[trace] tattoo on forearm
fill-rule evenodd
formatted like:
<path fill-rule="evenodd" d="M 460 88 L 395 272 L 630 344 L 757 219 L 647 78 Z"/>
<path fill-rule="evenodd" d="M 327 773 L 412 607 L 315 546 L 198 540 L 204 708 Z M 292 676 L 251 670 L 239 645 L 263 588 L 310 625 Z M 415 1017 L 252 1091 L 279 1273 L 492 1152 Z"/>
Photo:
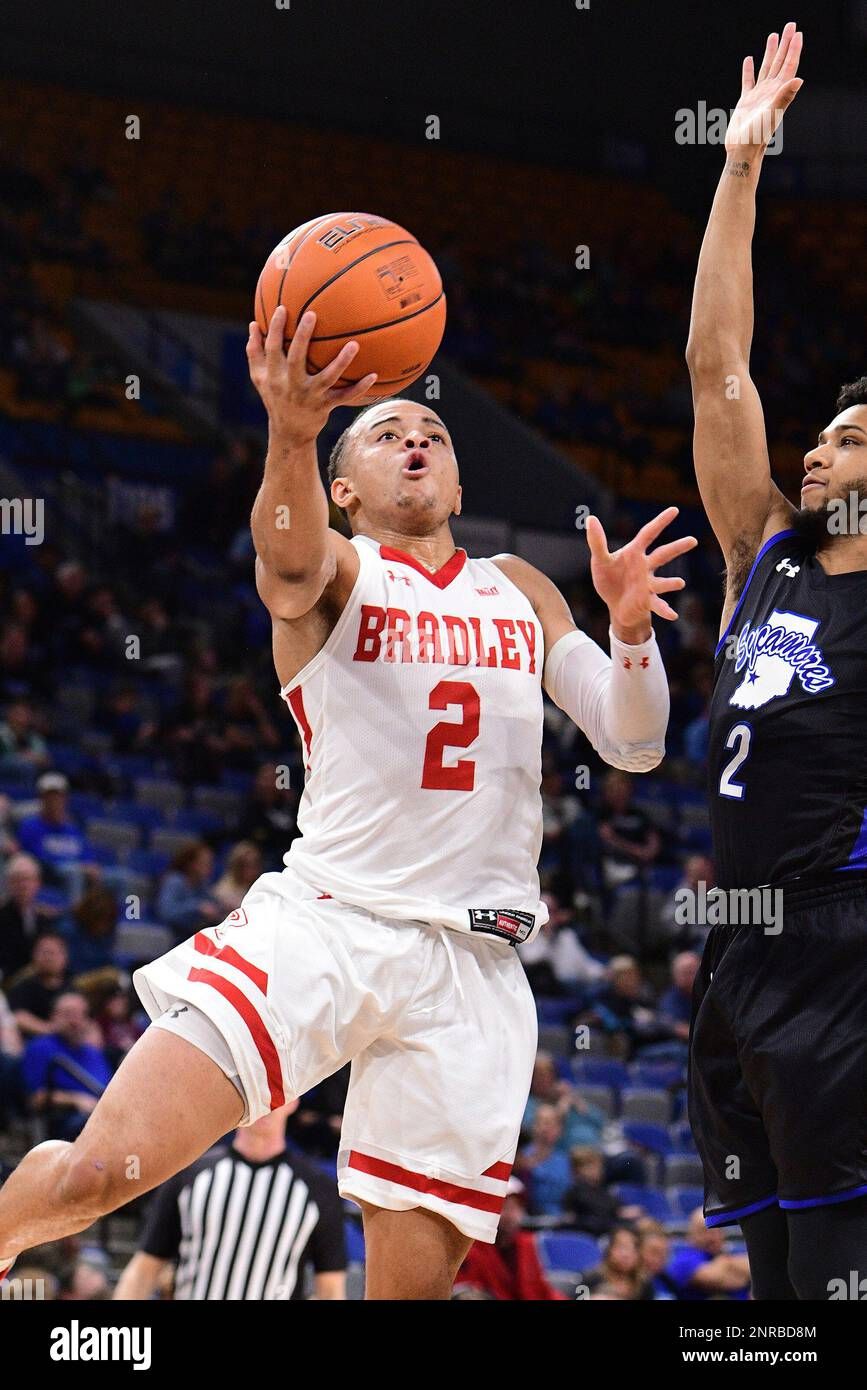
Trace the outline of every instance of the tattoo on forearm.
<path fill-rule="evenodd" d="M 728 161 L 725 171 L 729 176 L 739 178 L 746 178 L 749 174 L 751 165 L 748 161 L 738 161 L 733 159 Z"/>

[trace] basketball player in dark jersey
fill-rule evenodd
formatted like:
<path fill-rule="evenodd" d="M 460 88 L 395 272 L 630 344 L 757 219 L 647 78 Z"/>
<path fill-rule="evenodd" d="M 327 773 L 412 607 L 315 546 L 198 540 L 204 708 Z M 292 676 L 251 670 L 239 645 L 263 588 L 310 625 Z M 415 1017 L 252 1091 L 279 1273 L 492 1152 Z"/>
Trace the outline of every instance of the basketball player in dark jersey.
<path fill-rule="evenodd" d="M 701 495 L 728 566 L 711 713 L 709 751 L 710 805 L 716 869 L 727 919 L 710 932 L 695 990 L 690 1063 L 690 1118 L 706 1172 L 705 1216 L 709 1224 L 741 1223 L 747 1243 L 755 1298 L 838 1298 L 854 1271 L 867 1276 L 867 710 L 867 535 L 858 530 L 858 503 L 867 497 L 867 377 L 841 390 L 834 417 L 805 455 L 800 510 L 787 501 L 771 478 L 762 407 L 748 370 L 753 321 L 751 254 L 757 185 L 767 142 L 797 91 L 802 35 L 789 23 L 780 36 L 771 35 L 757 76 L 749 57 L 744 64 L 742 93 L 728 130 L 726 160 L 698 263 L 688 354 L 695 408 L 695 463 Z M 762 884 L 772 886 L 764 896 L 754 892 L 752 914 L 731 910 Z"/>

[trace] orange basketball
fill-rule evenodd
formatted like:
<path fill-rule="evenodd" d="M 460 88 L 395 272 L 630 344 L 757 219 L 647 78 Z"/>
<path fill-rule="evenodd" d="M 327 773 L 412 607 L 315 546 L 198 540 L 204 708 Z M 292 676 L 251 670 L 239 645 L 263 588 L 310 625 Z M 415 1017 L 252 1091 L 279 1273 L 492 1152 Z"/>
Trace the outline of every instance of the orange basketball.
<path fill-rule="evenodd" d="M 440 345 L 445 327 L 446 303 L 439 272 L 432 258 L 408 231 L 385 218 L 367 214 L 343 212 L 315 218 L 292 231 L 273 250 L 260 274 L 255 297 L 255 318 L 264 333 L 276 308 L 282 303 L 287 309 L 287 346 L 303 313 L 311 308 L 318 316 L 308 355 L 309 370 L 321 370 L 350 339 L 358 341 L 360 350 L 340 385 L 347 385 L 374 371 L 379 374 L 367 400 L 393 395 L 409 386 L 427 367 Z"/>

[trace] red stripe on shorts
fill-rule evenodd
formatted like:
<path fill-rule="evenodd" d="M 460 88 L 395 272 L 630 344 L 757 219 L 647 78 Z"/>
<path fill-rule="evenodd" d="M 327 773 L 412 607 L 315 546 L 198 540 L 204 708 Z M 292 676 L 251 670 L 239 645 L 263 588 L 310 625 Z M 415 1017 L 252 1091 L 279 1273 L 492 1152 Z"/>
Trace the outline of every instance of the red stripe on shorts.
<path fill-rule="evenodd" d="M 357 1169 L 370 1175 L 418 1191 L 435 1195 L 449 1202 L 475 1208 L 497 1214 L 503 1209 L 504 1197 L 432 1179 L 399 1166 L 352 1150 L 349 1159 L 349 1167 Z"/>
<path fill-rule="evenodd" d="M 246 1024 L 265 1068 L 269 1086 L 271 1110 L 283 1105 L 285 1100 L 279 1059 L 272 1040 L 259 1014 L 240 989 L 222 976 L 205 968 L 192 967 L 187 977 L 190 981 L 206 983 L 214 988 L 235 1008 Z"/>
<path fill-rule="evenodd" d="M 512 1165 L 501 1162 L 493 1165 L 483 1173 L 483 1177 L 504 1181 L 508 1181 L 512 1170 Z"/>
<path fill-rule="evenodd" d="M 219 947 L 208 937 L 199 931 L 194 938 L 194 946 L 196 950 L 206 955 L 215 957 L 225 963 L 233 966 L 246 975 L 251 981 L 263 994 L 267 994 L 268 978 L 267 973 L 263 971 L 242 957 L 230 946 Z"/>

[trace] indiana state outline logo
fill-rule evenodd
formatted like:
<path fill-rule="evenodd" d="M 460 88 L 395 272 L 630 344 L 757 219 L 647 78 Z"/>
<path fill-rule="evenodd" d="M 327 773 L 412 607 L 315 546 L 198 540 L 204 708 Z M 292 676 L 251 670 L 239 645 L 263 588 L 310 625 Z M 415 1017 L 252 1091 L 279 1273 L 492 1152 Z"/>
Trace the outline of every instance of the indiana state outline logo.
<path fill-rule="evenodd" d="M 735 672 L 744 672 L 743 678 L 730 697 L 729 703 L 739 708 L 754 709 L 787 694 L 796 676 L 806 694 L 817 694 L 835 683 L 820 647 L 812 640 L 820 621 L 801 614 L 775 609 L 764 621 L 754 626 L 746 622 L 739 633 L 733 659 Z"/>

